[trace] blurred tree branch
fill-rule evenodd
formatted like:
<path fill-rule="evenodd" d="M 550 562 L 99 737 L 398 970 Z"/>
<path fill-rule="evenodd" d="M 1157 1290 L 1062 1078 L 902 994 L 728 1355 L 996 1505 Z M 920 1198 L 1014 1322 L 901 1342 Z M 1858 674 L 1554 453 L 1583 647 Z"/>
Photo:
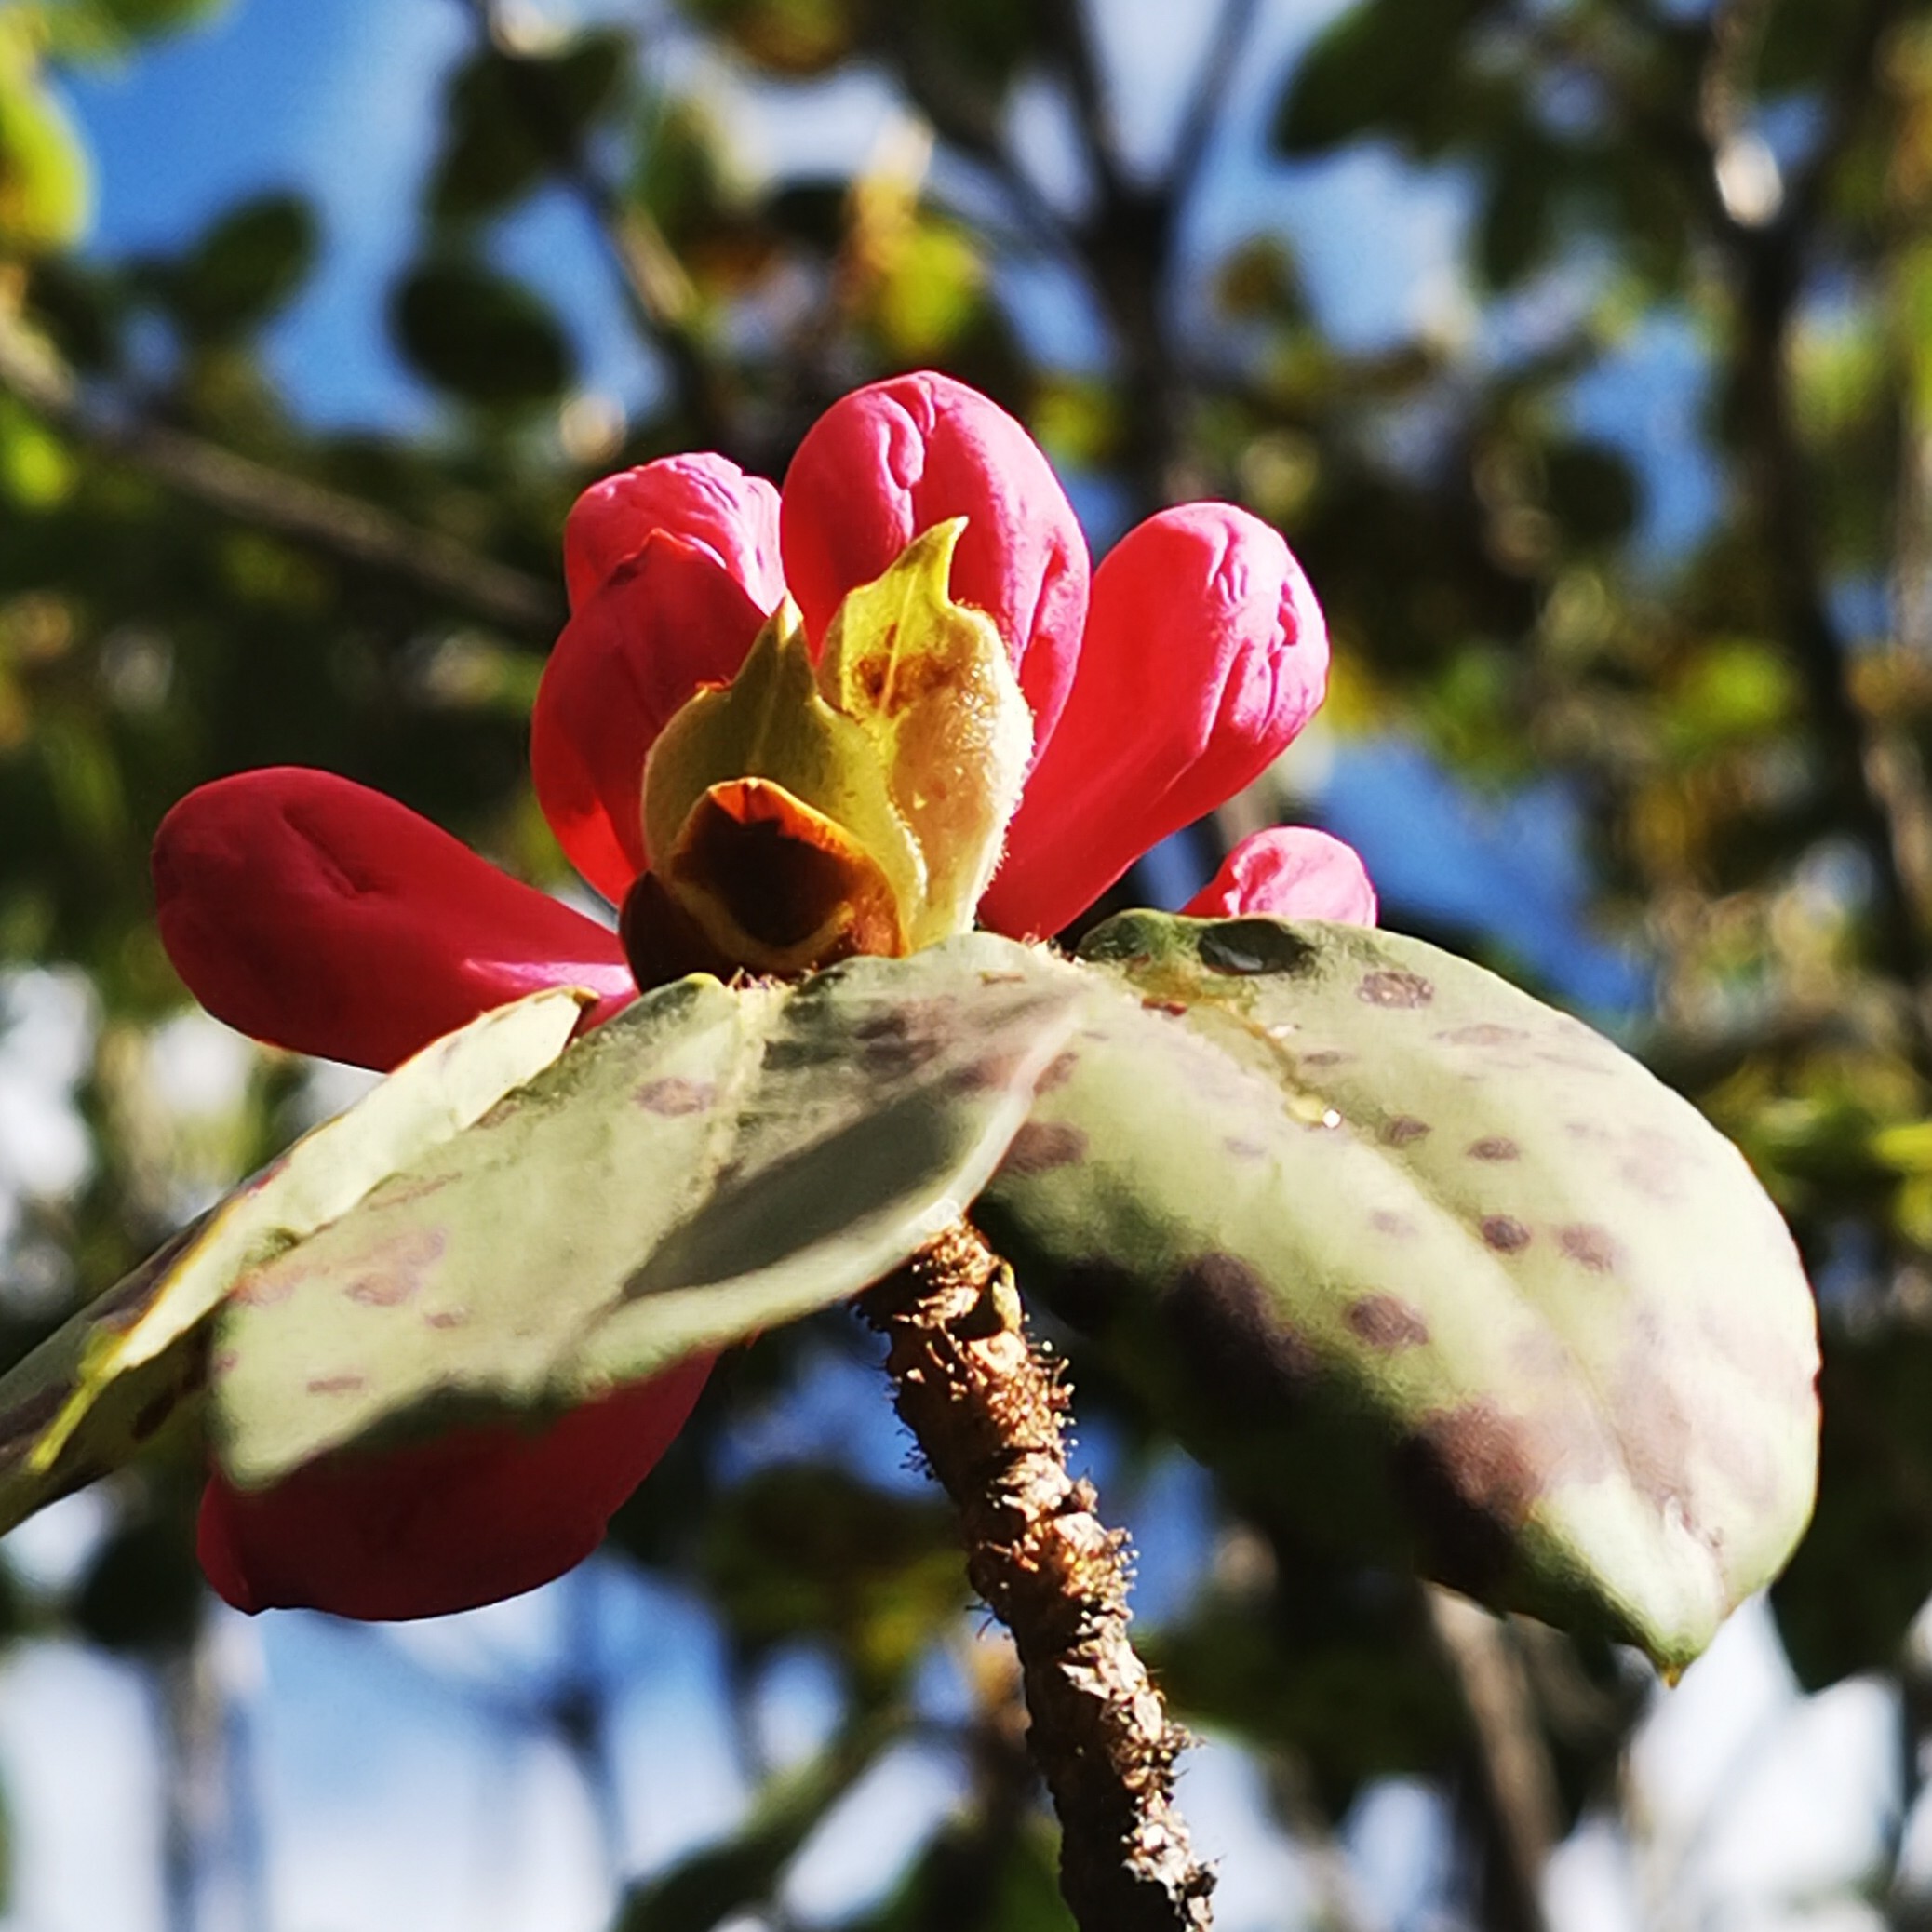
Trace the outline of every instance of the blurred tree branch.
<path fill-rule="evenodd" d="M 357 499 L 289 475 L 170 427 L 89 403 L 68 370 L 54 356 L 0 315 L 0 390 L 86 449 L 138 469 L 188 500 L 363 570 L 389 576 L 517 637 L 547 646 L 565 614 L 556 590 L 438 533 L 423 530 Z"/>
<path fill-rule="evenodd" d="M 1819 218 L 1832 181 L 1873 95 L 1872 74 L 1887 33 L 1903 15 L 1900 0 L 1868 0 L 1859 11 L 1849 52 L 1830 90 L 1825 126 L 1806 164 L 1786 186 L 1779 206 L 1764 211 L 1742 205 L 1730 187 L 1743 126 L 1746 62 L 1757 34 L 1755 0 L 1733 0 L 1712 19 L 1699 98 L 1700 202 L 1710 212 L 1737 305 L 1738 345 L 1732 376 L 1753 491 L 1788 643 L 1801 675 L 1842 816 L 1872 863 L 1877 961 L 1908 989 L 1912 1019 L 1912 1057 L 1922 1075 L 1932 1076 L 1932 1032 L 1925 1009 L 1928 966 L 1923 906 L 1907 856 L 1914 833 L 1903 820 L 1923 806 L 1886 789 L 1872 730 L 1851 688 L 1848 652 L 1831 611 L 1791 388 L 1792 337 Z"/>
<path fill-rule="evenodd" d="M 1421 1588 L 1430 1632 L 1462 1695 L 1472 1725 L 1481 1815 L 1491 1843 L 1484 1869 L 1492 1912 L 1484 1917 L 1500 1932 L 1548 1932 L 1540 1888 L 1550 1853 L 1562 1835 L 1555 1776 L 1540 1732 L 1526 1675 L 1498 1618 L 1467 1599 L 1431 1584 Z"/>
<path fill-rule="evenodd" d="M 695 324 L 696 293 L 680 262 L 654 221 L 592 167 L 577 131 L 560 119 L 515 39 L 503 32 L 492 0 L 458 0 L 476 26 L 479 38 L 507 61 L 513 97 L 529 135 L 548 159 L 555 177 L 584 211 L 617 270 L 622 292 L 640 333 L 666 367 L 687 438 L 697 447 L 743 454 L 731 408 Z"/>

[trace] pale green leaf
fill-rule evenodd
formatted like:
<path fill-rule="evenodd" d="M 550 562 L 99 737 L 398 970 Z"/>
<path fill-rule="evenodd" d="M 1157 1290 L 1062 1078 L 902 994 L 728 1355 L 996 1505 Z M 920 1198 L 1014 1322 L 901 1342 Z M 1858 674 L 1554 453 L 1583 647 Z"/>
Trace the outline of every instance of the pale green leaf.
<path fill-rule="evenodd" d="M 1814 1307 L 1789 1234 L 1740 1157 L 1695 1110 L 1603 1039 L 1476 967 L 1415 941 L 1357 928 L 1249 919 L 1214 923 L 1130 914 L 1098 930 L 1085 948 L 1119 989 L 1089 1013 L 977 1212 L 992 1234 L 1212 1460 L 1263 1507 L 1322 1523 L 1343 1539 L 1407 1546 L 1432 1573 L 1493 1603 L 1639 1643 L 1671 1668 L 1701 1651 L 1725 1612 L 1778 1572 L 1805 1524 L 1814 1491 L 1817 1424 Z"/>
<path fill-rule="evenodd" d="M 236 1482 L 260 1487 L 331 1451 L 463 1418 L 540 1417 L 853 1295 L 907 1258 L 969 1205 L 1026 1117 L 1035 1081 L 1061 1046 L 1083 984 L 1081 973 L 1039 950 L 976 933 L 902 960 L 859 958 L 795 986 L 691 978 L 645 996 L 490 1114 L 374 1190 L 352 1214 L 246 1275 L 222 1315 L 213 1362 L 217 1449 Z"/>
<path fill-rule="evenodd" d="M 436 1144 L 460 1133 L 562 1052 L 590 996 L 558 987 L 490 1013 L 425 1049 L 351 1107 L 308 1135 L 74 1318 L 0 1380 L 0 1530 L 124 1461 L 201 1385 L 207 1325 L 237 1276 L 343 1214 L 377 1183 Z"/>

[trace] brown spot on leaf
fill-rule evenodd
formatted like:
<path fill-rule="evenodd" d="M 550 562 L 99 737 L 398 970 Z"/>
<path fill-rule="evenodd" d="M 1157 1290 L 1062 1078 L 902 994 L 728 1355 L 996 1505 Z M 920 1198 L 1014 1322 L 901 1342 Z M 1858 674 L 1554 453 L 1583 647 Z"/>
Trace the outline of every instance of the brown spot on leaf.
<path fill-rule="evenodd" d="M 1433 985 L 1418 974 L 1401 969 L 1379 969 L 1365 975 L 1357 988 L 1358 998 L 1365 1003 L 1388 1009 L 1413 1010 L 1428 1006 L 1433 1000 Z"/>
<path fill-rule="evenodd" d="M 1435 1036 L 1438 1040 L 1451 1044 L 1482 1047 L 1496 1047 L 1529 1038 L 1524 1029 L 1502 1024 L 1483 1022 L 1471 1024 L 1441 1032 Z"/>
<path fill-rule="evenodd" d="M 1036 1085 L 1036 1093 L 1046 1093 L 1064 1086 L 1073 1076 L 1080 1065 L 1080 1057 L 1077 1053 L 1068 1050 L 1059 1053 L 1048 1066 Z"/>
<path fill-rule="evenodd" d="M 444 1308 L 427 1310 L 423 1318 L 425 1325 L 433 1329 L 445 1330 L 464 1326 L 471 1319 L 468 1309 L 461 1308 Z"/>
<path fill-rule="evenodd" d="M 1477 1140 L 1470 1144 L 1466 1150 L 1468 1157 L 1481 1161 L 1491 1162 L 1513 1161 L 1520 1158 L 1520 1148 L 1514 1141 L 1505 1136 L 1494 1136 Z"/>
<path fill-rule="evenodd" d="M 1621 1251 L 1619 1244 L 1608 1229 L 1597 1224 L 1572 1224 L 1560 1228 L 1558 1235 L 1560 1247 L 1566 1256 L 1591 1272 L 1609 1273 L 1619 1264 Z"/>
<path fill-rule="evenodd" d="M 359 1373 L 345 1372 L 311 1377 L 306 1384 L 307 1392 L 313 1395 L 346 1394 L 360 1391 L 366 1385 L 366 1377 Z"/>
<path fill-rule="evenodd" d="M 1498 1254 L 1518 1254 L 1529 1245 L 1532 1238 L 1530 1229 L 1512 1216 L 1497 1214 L 1484 1217 L 1480 1224 L 1480 1231 L 1486 1245 Z"/>
<path fill-rule="evenodd" d="M 1190 1370 L 1192 1382 L 1233 1422 L 1259 1425 L 1285 1422 L 1319 1372 L 1315 1351 L 1278 1315 L 1266 1281 L 1247 1262 L 1228 1254 L 1209 1254 L 1187 1265 L 1163 1299 L 1162 1311 L 1167 1326 Z"/>
<path fill-rule="evenodd" d="M 1396 1238 L 1411 1238 L 1416 1232 L 1415 1223 L 1406 1215 L 1389 1209 L 1377 1209 L 1371 1214 L 1371 1225 L 1378 1232 Z"/>
<path fill-rule="evenodd" d="M 867 1075 L 883 1081 L 906 1079 L 940 1054 L 945 1029 L 954 1022 L 948 1001 L 944 1010 L 935 1010 L 937 1002 L 926 1001 L 901 1011 L 883 1013 L 860 1022 L 853 1029 L 859 1064 Z"/>
<path fill-rule="evenodd" d="M 1298 1063 L 1304 1068 L 1325 1068 L 1347 1064 L 1356 1057 L 1353 1053 L 1338 1049 L 1322 1049 L 1299 1054 Z"/>
<path fill-rule="evenodd" d="M 1654 1334 L 1638 1336 L 1621 1356 L 1614 1389 L 1612 1411 L 1620 1450 L 1631 1486 L 1660 1509 L 1674 1502 L 1696 1535 L 1689 1482 L 1691 1456 L 1697 1438 L 1694 1421 L 1670 1371 L 1670 1357 L 1657 1348 Z"/>
<path fill-rule="evenodd" d="M 1684 1151 L 1666 1137 L 1639 1130 L 1625 1137 L 1626 1153 L 1617 1169 L 1622 1179 L 1636 1191 L 1658 1202 L 1671 1203 L 1684 1199 L 1685 1187 Z"/>
<path fill-rule="evenodd" d="M 1379 1136 L 1384 1144 L 1393 1147 L 1403 1147 L 1427 1137 L 1432 1130 L 1430 1124 L 1412 1116 L 1403 1114 L 1391 1117 L 1382 1126 Z"/>
<path fill-rule="evenodd" d="M 419 1292 L 429 1270 L 444 1253 L 446 1236 L 439 1228 L 404 1231 L 388 1237 L 357 1259 L 356 1271 L 343 1284 L 341 1293 L 351 1302 L 371 1307 L 393 1307 L 406 1302 Z"/>
<path fill-rule="evenodd" d="M 1601 1057 L 1583 1055 L 1579 1053 L 1537 1050 L 1531 1056 L 1539 1063 L 1592 1075 L 1601 1075 L 1612 1070 Z"/>
<path fill-rule="evenodd" d="M 1378 1352 L 1389 1353 L 1428 1343 L 1430 1334 L 1424 1315 L 1413 1306 L 1391 1295 L 1373 1295 L 1352 1301 L 1344 1317 L 1350 1331 Z"/>
<path fill-rule="evenodd" d="M 232 1374 L 240 1364 L 239 1352 L 234 1349 L 224 1349 L 216 1353 L 210 1360 L 210 1375 L 220 1377 Z"/>
<path fill-rule="evenodd" d="M 243 1272 L 231 1293 L 230 1300 L 251 1307 L 271 1307 L 286 1302 L 313 1270 L 305 1265 L 291 1263 L 278 1266 L 275 1258 Z"/>
<path fill-rule="evenodd" d="M 1268 1150 L 1265 1145 L 1243 1137 L 1235 1136 L 1224 1138 L 1223 1145 L 1225 1150 L 1233 1158 L 1242 1161 L 1255 1161 L 1266 1157 Z"/>
<path fill-rule="evenodd" d="M 952 1071 L 941 1084 L 947 1093 L 970 1094 L 1011 1090 L 1024 1068 L 1026 1057 L 1024 1052 L 1014 1049 L 1005 1049 L 990 1053 Z"/>
<path fill-rule="evenodd" d="M 1187 1005 L 1182 1001 L 1146 997 L 1140 1001 L 1145 1010 L 1160 1013 L 1171 1016 L 1184 1016 L 1188 1011 Z"/>
<path fill-rule="evenodd" d="M 1083 1161 L 1088 1151 L 1088 1136 L 1079 1128 L 1067 1123 L 1027 1121 L 1019 1129 L 1000 1164 L 1000 1173 L 1010 1177 L 1028 1178 Z"/>
<path fill-rule="evenodd" d="M 71 1393 L 68 1385 L 57 1384 L 35 1391 L 11 1408 L 0 1421 L 0 1429 L 4 1429 L 4 1448 L 6 1453 L 11 1455 L 22 1452 L 63 1409 Z"/>
<path fill-rule="evenodd" d="M 639 1086 L 634 1096 L 636 1105 L 644 1111 L 666 1117 L 678 1117 L 704 1111 L 714 1105 L 717 1095 L 716 1082 L 693 1080 L 680 1076 L 667 1076 L 650 1080 Z"/>
<path fill-rule="evenodd" d="M 1480 1595 L 1495 1588 L 1510 1567 L 1515 1541 L 1545 1483 L 1528 1429 L 1488 1401 L 1478 1401 L 1428 1420 L 1397 1445 L 1392 1462 L 1396 1488 L 1415 1523 L 1429 1564 L 1441 1580 Z"/>

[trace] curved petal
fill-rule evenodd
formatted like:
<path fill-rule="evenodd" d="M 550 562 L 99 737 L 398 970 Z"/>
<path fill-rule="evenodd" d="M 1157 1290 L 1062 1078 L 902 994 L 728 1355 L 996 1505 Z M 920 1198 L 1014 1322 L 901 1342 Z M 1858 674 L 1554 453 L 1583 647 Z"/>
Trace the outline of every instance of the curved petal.
<path fill-rule="evenodd" d="M 1208 885 L 1182 909 L 1195 918 L 1220 918 L 1256 914 L 1292 919 L 1315 919 L 1373 927 L 1377 923 L 1377 898 L 1361 858 L 1350 846 L 1326 833 L 1308 827 L 1269 827 L 1252 835 L 1234 847 Z"/>
<path fill-rule="evenodd" d="M 1087 605 L 1090 568 L 1085 541 L 1071 506 L 1045 458 L 1019 423 L 985 396 L 946 376 L 926 372 L 872 384 L 834 403 L 807 434 L 786 473 L 781 532 L 786 578 L 816 648 L 845 594 L 882 574 L 917 534 L 956 516 L 969 518 L 951 568 L 953 597 L 988 612 L 1005 639 L 1033 715 L 1036 756 L 1052 735 L 1072 680 Z"/>
<path fill-rule="evenodd" d="M 491 866 L 453 838 L 389 797 L 332 774 L 301 768 L 270 768 L 219 781 L 194 791 L 168 812 L 157 833 L 152 859 L 161 939 L 182 979 L 208 1012 L 242 1031 L 279 1046 L 385 1069 L 483 1012 L 546 984 L 583 984 L 603 994 L 601 1017 L 633 994 L 618 935 Z"/>
<path fill-rule="evenodd" d="M 568 1414 L 540 1433 L 528 1434 L 506 1426 L 462 1430 L 392 1453 L 329 1457 L 267 1492 L 245 1493 L 214 1476 L 204 1490 L 196 1544 L 203 1571 L 224 1600 L 242 1611 L 306 1606 L 362 1619 L 396 1620 L 446 1614 L 498 1601 L 550 1581 L 586 1557 L 601 1540 L 610 1518 L 663 1455 L 695 1404 L 711 1362 L 701 1358 Z"/>
<path fill-rule="evenodd" d="M 568 516 L 564 535 L 565 573 L 571 610 L 581 610 L 619 566 L 637 553 L 652 531 L 663 530 L 694 544 L 725 569 L 765 613 L 775 608 L 785 590 L 779 539 L 779 493 L 765 478 L 745 474 L 721 455 L 696 453 L 667 457 L 603 479 L 583 491 Z"/>
<path fill-rule="evenodd" d="M 531 769 L 539 801 L 557 839 L 582 875 L 615 905 L 646 864 L 641 815 L 642 772 L 648 751 L 666 721 L 703 684 L 731 681 L 764 622 L 765 610 L 709 549 L 662 530 L 653 530 L 569 622 L 546 664 L 531 718 Z"/>
<path fill-rule="evenodd" d="M 1050 935 L 1072 919 L 1151 845 L 1221 804 L 1259 774 L 1291 742 L 1322 699 L 1329 651 L 1322 613 L 1300 569 L 1277 531 L 1237 506 L 1201 502 L 1163 511 L 1131 530 L 1097 570 L 1079 672 L 1056 733 L 1030 777 L 1008 839 L 1008 855 L 981 905 L 983 921 L 1013 935 Z"/>

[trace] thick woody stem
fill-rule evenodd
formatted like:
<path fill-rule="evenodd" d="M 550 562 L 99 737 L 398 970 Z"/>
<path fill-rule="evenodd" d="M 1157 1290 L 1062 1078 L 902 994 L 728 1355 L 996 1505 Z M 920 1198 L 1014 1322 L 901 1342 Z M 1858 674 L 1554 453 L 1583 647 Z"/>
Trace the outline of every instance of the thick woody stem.
<path fill-rule="evenodd" d="M 1011 1271 L 963 1220 L 861 1299 L 864 1317 L 887 1337 L 896 1407 L 963 1519 L 971 1584 L 1015 1638 L 1030 1720 L 1028 1744 L 1051 1791 L 1062 1828 L 1061 1889 L 1082 1932 L 1192 1932 L 1212 1925 L 1208 1900 L 1214 1876 L 1194 1858 L 1186 1827 L 1172 1802 L 1173 1764 L 1185 1740 L 1128 1640 L 1126 1536 L 1101 1524 L 1092 1486 L 1067 1474 L 1062 1422 L 1069 1402 L 1062 1375 L 1031 1347 Z"/>

